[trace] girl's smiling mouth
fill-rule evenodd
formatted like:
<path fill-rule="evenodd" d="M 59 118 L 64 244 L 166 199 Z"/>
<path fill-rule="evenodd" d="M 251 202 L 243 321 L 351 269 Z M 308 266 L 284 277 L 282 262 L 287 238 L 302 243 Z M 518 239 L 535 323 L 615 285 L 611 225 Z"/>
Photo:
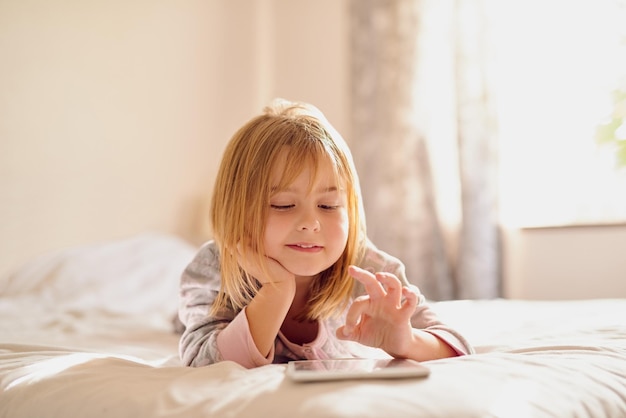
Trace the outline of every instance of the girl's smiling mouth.
<path fill-rule="evenodd" d="M 294 250 L 298 251 L 309 252 L 317 252 L 322 251 L 323 247 L 315 244 L 307 243 L 297 243 L 295 244 L 287 244 L 287 247 Z"/>

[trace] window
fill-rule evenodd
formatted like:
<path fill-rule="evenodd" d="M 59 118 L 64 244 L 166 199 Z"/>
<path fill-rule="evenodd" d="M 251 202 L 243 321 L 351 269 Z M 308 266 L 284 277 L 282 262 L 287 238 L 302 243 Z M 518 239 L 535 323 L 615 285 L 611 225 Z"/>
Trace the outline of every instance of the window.
<path fill-rule="evenodd" d="M 626 97 L 626 8 L 625 1 L 609 0 L 587 1 L 548 1 L 492 2 L 495 59 L 493 64 L 497 74 L 494 84 L 499 115 L 501 194 L 502 223 L 511 226 L 548 226 L 575 224 L 626 223 L 626 166 L 619 168 L 616 147 L 626 142 L 626 100 L 620 104 L 620 97 Z M 600 145 L 597 139 L 602 136 L 598 126 L 613 117 L 612 140 Z"/>

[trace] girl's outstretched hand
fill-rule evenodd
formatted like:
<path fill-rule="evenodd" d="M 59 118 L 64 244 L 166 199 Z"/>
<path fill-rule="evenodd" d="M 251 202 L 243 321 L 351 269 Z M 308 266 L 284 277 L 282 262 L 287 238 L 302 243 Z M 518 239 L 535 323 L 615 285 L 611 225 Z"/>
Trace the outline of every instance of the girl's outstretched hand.
<path fill-rule="evenodd" d="M 338 339 L 352 340 L 368 346 L 380 348 L 395 357 L 409 357 L 414 347 L 413 330 L 410 319 L 416 308 L 418 297 L 417 291 L 403 285 L 394 274 L 382 272 L 374 274 L 355 266 L 350 266 L 349 272 L 353 277 L 364 285 L 367 294 L 356 298 L 347 312 L 345 325 L 337 329 L 337 335 Z"/>

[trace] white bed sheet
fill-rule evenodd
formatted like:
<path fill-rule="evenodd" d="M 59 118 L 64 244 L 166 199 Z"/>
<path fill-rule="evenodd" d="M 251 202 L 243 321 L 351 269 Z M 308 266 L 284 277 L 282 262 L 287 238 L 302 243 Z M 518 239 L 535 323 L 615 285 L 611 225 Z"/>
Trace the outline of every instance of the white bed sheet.
<path fill-rule="evenodd" d="M 462 331 L 477 348 L 477 355 L 427 362 L 432 371 L 428 378 L 391 381 L 355 381 L 296 384 L 285 378 L 283 364 L 247 370 L 230 361 L 198 369 L 181 367 L 177 353 L 178 336 L 172 332 L 171 318 L 176 309 L 177 283 L 181 271 L 194 254 L 196 249 L 172 237 L 151 234 L 117 242 L 77 248 L 41 257 L 0 283 L 0 417 L 304 417 L 626 417 L 626 299 L 544 302 L 502 300 L 437 302 L 434 307 L 444 319 Z"/>

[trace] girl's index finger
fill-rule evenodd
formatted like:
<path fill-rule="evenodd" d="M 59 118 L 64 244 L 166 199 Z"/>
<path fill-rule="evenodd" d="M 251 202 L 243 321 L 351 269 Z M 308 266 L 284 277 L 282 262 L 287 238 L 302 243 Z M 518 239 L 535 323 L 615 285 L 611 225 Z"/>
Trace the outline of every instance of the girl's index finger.
<path fill-rule="evenodd" d="M 364 285 L 366 291 L 372 300 L 373 299 L 381 298 L 385 296 L 386 292 L 382 285 L 378 280 L 374 274 L 368 271 L 353 265 L 349 266 L 349 272 L 352 277 L 357 280 Z"/>

